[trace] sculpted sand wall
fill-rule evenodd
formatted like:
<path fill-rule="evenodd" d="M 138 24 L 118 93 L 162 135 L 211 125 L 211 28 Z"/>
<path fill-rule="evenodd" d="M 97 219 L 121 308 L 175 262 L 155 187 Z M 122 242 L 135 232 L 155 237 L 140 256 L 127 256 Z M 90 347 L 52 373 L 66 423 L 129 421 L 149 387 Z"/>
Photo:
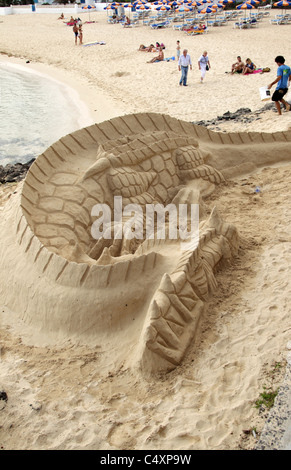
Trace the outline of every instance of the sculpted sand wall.
<path fill-rule="evenodd" d="M 110 342 L 120 335 L 126 343 L 135 349 L 134 361 L 146 374 L 174 368 L 181 362 L 188 346 L 195 338 L 200 319 L 210 294 L 216 287 L 215 270 L 221 262 L 231 260 L 238 248 L 239 236 L 235 228 L 222 220 L 215 209 L 206 221 L 203 212 L 203 197 L 213 191 L 228 178 L 270 164 L 291 159 L 290 141 L 291 133 L 264 134 L 218 133 L 164 115 L 152 114 L 135 114 L 121 117 L 85 128 L 62 138 L 37 158 L 27 175 L 21 195 L 16 195 L 5 209 L 1 230 L 1 295 L 5 303 L 28 325 L 52 336 L 56 342 L 60 339 L 91 340 L 101 343 L 106 338 Z M 113 208 L 114 196 L 122 196 L 123 205 L 134 203 L 144 206 L 148 204 L 200 203 L 201 215 L 198 246 L 186 251 L 180 250 L 179 242 L 171 240 L 138 241 L 94 239 L 90 230 L 95 219 L 91 214 L 93 205 L 103 203 Z"/>

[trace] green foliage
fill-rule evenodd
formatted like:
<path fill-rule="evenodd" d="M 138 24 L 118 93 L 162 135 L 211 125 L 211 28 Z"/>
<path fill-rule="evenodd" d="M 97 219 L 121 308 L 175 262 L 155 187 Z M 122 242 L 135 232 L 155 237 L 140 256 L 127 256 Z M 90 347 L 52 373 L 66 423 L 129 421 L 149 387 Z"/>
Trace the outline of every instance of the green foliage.
<path fill-rule="evenodd" d="M 274 391 L 269 389 L 268 391 L 266 387 L 262 387 L 264 388 L 264 390 L 261 394 L 260 392 L 260 398 L 255 402 L 256 408 L 260 408 L 263 406 L 269 409 L 273 407 L 275 399 L 278 393 L 278 389 Z"/>

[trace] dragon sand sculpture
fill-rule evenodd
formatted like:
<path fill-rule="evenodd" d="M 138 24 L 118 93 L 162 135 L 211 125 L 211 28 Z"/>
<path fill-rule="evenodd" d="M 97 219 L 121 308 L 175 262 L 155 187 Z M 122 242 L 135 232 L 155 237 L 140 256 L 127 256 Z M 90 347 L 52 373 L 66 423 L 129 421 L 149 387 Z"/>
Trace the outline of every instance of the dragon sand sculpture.
<path fill-rule="evenodd" d="M 55 337 L 81 341 L 113 341 L 118 331 L 120 340 L 134 348 L 133 363 L 145 374 L 168 371 L 180 364 L 198 329 L 199 322 L 210 294 L 216 287 L 215 271 L 222 262 L 230 260 L 238 251 L 239 236 L 235 227 L 221 220 L 215 207 L 208 218 L 203 209 L 203 198 L 227 179 L 275 162 L 279 159 L 290 160 L 291 133 L 220 133 L 164 115 L 145 113 L 123 116 L 79 130 L 60 139 L 39 156 L 30 168 L 20 193 L 13 196 L 4 209 L 0 228 L 1 244 L 1 299 L 26 325 Z M 122 196 L 122 205 L 137 204 L 143 207 L 148 204 L 200 204 L 199 242 L 194 248 L 181 251 L 178 240 L 107 238 L 96 239 L 92 235 L 92 226 L 96 218 L 92 214 L 92 208 L 97 204 L 105 204 L 112 209 L 115 196 Z"/>

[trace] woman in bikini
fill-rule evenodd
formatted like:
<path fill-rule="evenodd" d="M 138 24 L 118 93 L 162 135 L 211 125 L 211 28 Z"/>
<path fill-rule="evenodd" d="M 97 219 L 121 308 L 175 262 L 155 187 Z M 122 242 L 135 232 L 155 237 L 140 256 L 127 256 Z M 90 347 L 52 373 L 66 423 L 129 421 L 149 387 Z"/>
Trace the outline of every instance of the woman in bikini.
<path fill-rule="evenodd" d="M 246 64 L 243 70 L 243 73 L 244 75 L 248 73 L 250 74 L 254 72 L 256 69 L 256 67 L 254 63 L 252 63 L 252 62 L 248 57 L 246 60 Z"/>

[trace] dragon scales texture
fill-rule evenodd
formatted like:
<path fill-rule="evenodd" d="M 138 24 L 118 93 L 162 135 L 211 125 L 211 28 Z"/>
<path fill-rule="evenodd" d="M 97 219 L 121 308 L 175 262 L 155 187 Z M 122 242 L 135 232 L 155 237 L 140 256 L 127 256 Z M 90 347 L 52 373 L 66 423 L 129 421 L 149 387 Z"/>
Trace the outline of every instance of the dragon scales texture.
<path fill-rule="evenodd" d="M 201 197 L 230 176 L 276 161 L 275 149 L 286 148 L 286 142 L 290 141 L 290 133 L 266 134 L 220 134 L 164 115 L 154 114 L 137 114 L 120 117 L 81 130 L 62 138 L 37 158 L 26 177 L 20 198 L 15 197 L 5 212 L 5 224 L 1 227 L 2 251 L 2 266 L 1 293 L 7 306 L 18 313 L 23 321 L 42 332 L 52 334 L 55 339 L 62 338 L 102 341 L 104 337 L 113 342 L 117 332 L 123 334 L 125 344 L 129 339 L 135 350 L 133 362 L 146 374 L 170 370 L 181 362 L 189 345 L 195 338 L 200 318 L 210 294 L 216 288 L 215 269 L 222 260 L 230 260 L 237 252 L 239 237 L 235 227 L 221 220 L 215 208 L 207 220 L 201 220 L 198 247 L 182 252 L 174 240 L 146 240 L 137 244 L 125 240 L 93 239 L 91 229 L 94 219 L 91 215 L 92 206 L 99 203 L 113 207 L 114 196 L 122 196 L 123 205 L 134 203 L 141 205 L 156 204 L 203 203 Z M 14 272 L 9 272 L 8 263 L 15 263 Z M 290 161 L 290 149 L 283 157 Z"/>

